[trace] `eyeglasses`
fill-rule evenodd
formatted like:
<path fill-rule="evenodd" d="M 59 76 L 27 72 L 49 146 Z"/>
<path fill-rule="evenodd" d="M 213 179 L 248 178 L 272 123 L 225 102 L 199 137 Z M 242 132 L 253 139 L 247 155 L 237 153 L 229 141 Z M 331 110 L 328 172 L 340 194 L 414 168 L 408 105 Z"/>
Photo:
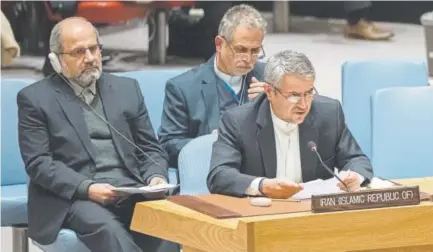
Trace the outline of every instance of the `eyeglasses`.
<path fill-rule="evenodd" d="M 240 46 L 234 46 L 228 42 L 226 38 L 222 36 L 222 37 L 224 40 L 228 45 L 235 57 L 235 58 L 242 59 L 247 58 L 250 56 L 254 59 L 258 59 L 260 60 L 264 58 L 265 56 L 265 52 L 262 45 L 258 48 L 252 49 L 250 52 L 247 48 Z"/>
<path fill-rule="evenodd" d="M 95 55 L 99 50 L 99 52 L 102 51 L 102 44 L 98 44 L 88 47 L 77 48 L 69 52 L 61 52 L 58 54 L 66 54 L 71 56 L 75 58 L 83 58 L 86 54 L 87 50 L 89 50 L 92 55 Z"/>
<path fill-rule="evenodd" d="M 278 88 L 274 87 L 274 89 L 278 91 L 282 96 L 286 98 L 289 102 L 294 104 L 299 102 L 302 98 L 305 98 L 306 100 L 310 100 L 318 93 L 314 86 L 311 90 L 310 90 L 304 93 L 300 93 L 292 92 L 287 95 L 286 95 Z"/>

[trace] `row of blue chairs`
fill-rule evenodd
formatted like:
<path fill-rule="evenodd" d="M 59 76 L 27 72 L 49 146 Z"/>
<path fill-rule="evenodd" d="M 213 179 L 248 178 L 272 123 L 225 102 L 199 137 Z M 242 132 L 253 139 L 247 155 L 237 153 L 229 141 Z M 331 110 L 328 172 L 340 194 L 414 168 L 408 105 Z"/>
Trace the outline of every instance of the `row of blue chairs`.
<path fill-rule="evenodd" d="M 392 87 L 419 87 L 428 85 L 427 72 L 425 63 L 401 61 L 363 61 L 345 63 L 342 70 L 343 106 L 346 116 L 346 122 L 364 151 L 369 157 L 373 157 L 375 172 L 382 171 L 381 176 L 390 177 L 387 168 L 392 167 L 399 171 L 397 159 L 392 163 L 385 161 L 390 156 L 388 151 L 394 152 L 396 156 L 401 157 L 419 138 L 431 140 L 431 134 L 427 137 L 422 135 L 428 134 L 427 127 L 417 131 L 416 138 L 411 138 L 413 127 L 419 125 L 417 115 L 413 111 L 414 100 L 409 98 L 399 103 L 406 108 L 408 122 L 412 121 L 414 125 L 404 122 L 399 122 L 398 113 L 393 114 L 387 110 L 393 108 L 392 103 L 395 91 L 381 90 L 371 100 L 377 89 Z M 9 226 L 16 227 L 27 223 L 27 190 L 26 186 L 27 178 L 18 148 L 16 93 L 34 80 L 2 79 L 1 87 L 2 121 L 2 176 L 1 180 L 2 192 L 2 226 Z M 180 153 L 178 170 L 170 169 L 169 174 L 171 183 L 181 182 L 181 194 L 201 194 L 208 193 L 206 183 L 212 144 L 216 139 L 218 135 L 208 135 L 196 139 L 187 144 Z M 138 80 L 148 109 L 150 118 L 155 131 L 160 127 L 165 84 L 168 79 L 187 70 L 185 69 L 173 69 L 171 70 L 153 70 L 121 73 L 117 74 Z M 54 251 L 59 252 L 67 251 L 90 252 L 78 239 L 74 232 L 63 228 L 53 244 L 47 246 L 37 245 L 46 252 Z M 413 176 L 415 169 L 410 167 L 421 167 L 425 159 L 413 157 L 416 163 L 409 162 L 405 163 L 411 165 L 403 176 Z M 424 94 L 427 105 L 428 96 L 433 97 L 429 88 L 418 92 Z M 396 138 L 396 130 L 405 128 L 407 133 L 401 132 L 406 137 Z M 396 140 L 402 145 L 409 144 L 406 149 L 396 149 Z M 425 122 L 431 125 L 432 119 L 425 116 Z M 426 113 L 425 107 L 419 106 L 418 111 Z M 400 89 L 400 94 L 409 94 L 408 90 Z M 392 148 L 385 147 L 387 142 L 393 144 Z M 397 125 L 385 126 L 392 121 Z M 392 128 L 392 133 L 387 127 Z M 386 109 L 382 107 L 389 105 Z"/>

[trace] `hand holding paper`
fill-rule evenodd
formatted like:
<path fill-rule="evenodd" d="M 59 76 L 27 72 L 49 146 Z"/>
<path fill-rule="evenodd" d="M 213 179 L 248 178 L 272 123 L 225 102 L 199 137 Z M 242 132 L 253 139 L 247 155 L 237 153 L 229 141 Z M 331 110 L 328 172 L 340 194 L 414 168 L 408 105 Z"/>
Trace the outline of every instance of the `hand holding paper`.
<path fill-rule="evenodd" d="M 150 182 L 149 185 L 149 186 L 153 186 L 161 184 L 167 184 L 166 180 L 164 178 L 158 177 L 153 177 Z"/>
<path fill-rule="evenodd" d="M 360 188 L 361 183 L 360 179 L 360 175 L 357 173 L 349 170 L 347 171 L 341 171 L 339 174 L 339 176 L 342 180 L 348 187 L 351 192 L 358 191 Z M 347 190 L 343 184 L 339 182 L 338 184 L 337 184 L 340 189 L 344 191 L 348 191 Z"/>
<path fill-rule="evenodd" d="M 117 200 L 119 195 L 113 190 L 116 188 L 109 184 L 96 183 L 89 185 L 88 191 L 88 195 L 89 199 L 102 205 L 104 205 L 108 204 Z"/>

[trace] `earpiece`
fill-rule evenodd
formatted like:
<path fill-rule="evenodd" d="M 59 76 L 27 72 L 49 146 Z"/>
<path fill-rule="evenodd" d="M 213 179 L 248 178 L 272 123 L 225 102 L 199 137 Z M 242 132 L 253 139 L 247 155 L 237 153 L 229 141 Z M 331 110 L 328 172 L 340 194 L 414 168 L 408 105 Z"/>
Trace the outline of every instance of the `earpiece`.
<path fill-rule="evenodd" d="M 60 74 L 62 71 L 62 67 L 60 61 L 58 57 L 55 53 L 51 52 L 52 53 L 49 53 L 48 57 L 53 68 L 56 73 Z"/>

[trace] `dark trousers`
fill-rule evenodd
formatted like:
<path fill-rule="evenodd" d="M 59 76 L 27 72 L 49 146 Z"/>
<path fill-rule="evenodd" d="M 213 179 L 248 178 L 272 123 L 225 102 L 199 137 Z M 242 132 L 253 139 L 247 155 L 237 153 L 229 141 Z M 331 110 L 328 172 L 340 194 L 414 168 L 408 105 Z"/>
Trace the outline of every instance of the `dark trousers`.
<path fill-rule="evenodd" d="M 93 252 L 176 252 L 181 251 L 178 244 L 167 241 L 128 230 L 130 225 L 135 203 L 145 200 L 139 195 L 135 195 L 115 205 L 102 206 L 95 202 L 78 200 L 73 203 L 69 211 L 65 220 L 64 227 L 75 231 L 79 239 Z"/>
<path fill-rule="evenodd" d="M 347 20 L 349 24 L 353 25 L 358 23 L 361 19 L 369 19 L 369 15 L 372 4 L 371 1 L 345 1 L 344 4 L 344 8 L 347 16 Z"/>

